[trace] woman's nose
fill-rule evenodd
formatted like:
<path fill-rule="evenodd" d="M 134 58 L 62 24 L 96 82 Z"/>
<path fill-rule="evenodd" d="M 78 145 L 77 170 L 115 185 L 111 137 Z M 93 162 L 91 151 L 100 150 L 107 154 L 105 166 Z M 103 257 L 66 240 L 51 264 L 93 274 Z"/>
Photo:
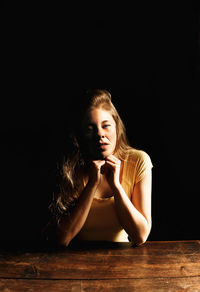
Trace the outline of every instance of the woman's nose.
<path fill-rule="evenodd" d="M 102 128 L 98 128 L 97 131 L 98 138 L 99 137 L 101 138 L 105 136 L 104 131 Z"/>

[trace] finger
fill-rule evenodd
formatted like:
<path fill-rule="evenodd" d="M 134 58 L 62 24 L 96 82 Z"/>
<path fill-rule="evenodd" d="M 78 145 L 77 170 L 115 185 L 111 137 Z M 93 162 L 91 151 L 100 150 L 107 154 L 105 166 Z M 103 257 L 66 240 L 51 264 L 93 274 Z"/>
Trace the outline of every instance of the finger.
<path fill-rule="evenodd" d="M 116 161 L 120 160 L 113 155 L 110 155 L 106 157 L 106 161 L 108 159 L 109 160 Z"/>
<path fill-rule="evenodd" d="M 96 163 L 100 163 L 105 160 L 103 159 L 104 160 L 100 159 L 93 159 L 92 161 Z"/>
<path fill-rule="evenodd" d="M 96 166 L 98 169 L 102 169 L 100 168 L 105 164 L 105 160 L 95 160 L 97 161 L 93 161 L 93 162 Z"/>
<path fill-rule="evenodd" d="M 115 162 L 107 161 L 106 162 L 105 166 L 117 167 L 116 166 L 117 164 Z"/>
<path fill-rule="evenodd" d="M 109 161 L 114 163 L 119 164 L 122 162 L 114 156 L 110 156 L 108 157 L 107 157 L 106 161 Z"/>
<path fill-rule="evenodd" d="M 112 155 L 107 156 L 106 159 L 117 159 L 117 157 L 111 154 Z"/>
<path fill-rule="evenodd" d="M 102 163 L 98 164 L 98 168 L 100 171 L 105 164 L 105 161 Z"/>

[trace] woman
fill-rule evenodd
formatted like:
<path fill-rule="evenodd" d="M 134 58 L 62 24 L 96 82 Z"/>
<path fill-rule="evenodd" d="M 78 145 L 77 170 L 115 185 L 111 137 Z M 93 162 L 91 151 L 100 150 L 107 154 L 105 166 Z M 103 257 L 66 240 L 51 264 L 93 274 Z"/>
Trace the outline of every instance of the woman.
<path fill-rule="evenodd" d="M 74 134 L 72 151 L 63 166 L 63 179 L 60 185 L 60 191 L 54 200 L 51 205 L 51 209 L 56 219 L 56 237 L 59 244 L 66 246 L 74 239 L 82 240 L 97 241 L 125 242 L 131 240 L 134 244 L 139 245 L 143 244 L 147 239 L 151 229 L 151 174 L 152 164 L 149 156 L 143 151 L 134 149 L 128 145 L 124 126 L 117 111 L 111 101 L 111 96 L 109 92 L 105 90 L 94 90 L 87 93 L 87 98 L 84 100 L 85 106 L 82 105 L 82 114 L 79 115 L 80 119 Z"/>

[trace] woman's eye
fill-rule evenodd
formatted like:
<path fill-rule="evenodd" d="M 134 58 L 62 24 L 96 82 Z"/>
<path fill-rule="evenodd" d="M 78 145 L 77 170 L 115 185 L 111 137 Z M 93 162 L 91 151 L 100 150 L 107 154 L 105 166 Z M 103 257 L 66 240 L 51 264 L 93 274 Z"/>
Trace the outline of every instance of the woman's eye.
<path fill-rule="evenodd" d="M 109 124 L 107 124 L 102 127 L 104 128 L 106 128 L 112 125 Z"/>
<path fill-rule="evenodd" d="M 94 126 L 88 126 L 87 129 L 88 132 L 92 132 L 94 128 L 92 127 Z"/>

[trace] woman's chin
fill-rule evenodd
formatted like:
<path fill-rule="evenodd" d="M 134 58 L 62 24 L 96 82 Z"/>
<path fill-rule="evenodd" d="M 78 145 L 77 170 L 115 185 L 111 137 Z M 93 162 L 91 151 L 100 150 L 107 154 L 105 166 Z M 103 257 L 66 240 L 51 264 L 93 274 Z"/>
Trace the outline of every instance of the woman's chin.
<path fill-rule="evenodd" d="M 106 153 L 106 151 L 101 151 L 103 152 L 97 152 L 92 154 L 91 156 L 92 160 L 105 160 L 109 155 L 110 154 Z"/>

